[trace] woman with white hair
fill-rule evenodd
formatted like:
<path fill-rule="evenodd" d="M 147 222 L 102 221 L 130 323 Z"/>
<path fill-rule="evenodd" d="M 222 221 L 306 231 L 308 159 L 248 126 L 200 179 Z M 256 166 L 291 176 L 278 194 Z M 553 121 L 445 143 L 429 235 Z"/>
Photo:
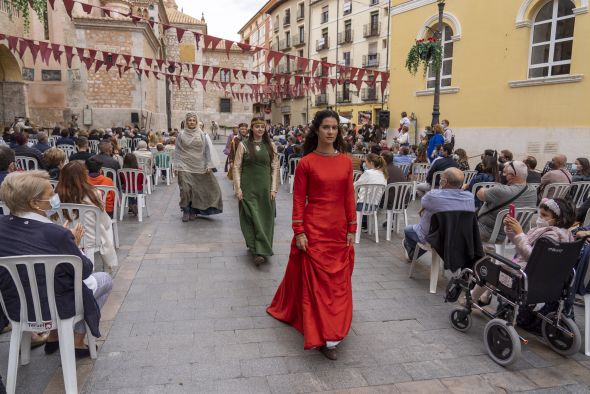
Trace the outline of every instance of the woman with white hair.
<path fill-rule="evenodd" d="M 176 140 L 175 151 L 175 163 L 180 191 L 180 207 L 183 211 L 182 222 L 196 219 L 197 215 L 210 215 L 222 213 L 223 209 L 221 190 L 213 173 L 216 171 L 215 160 L 216 155 L 210 137 L 198 126 L 199 122 L 198 116 L 191 112 L 186 115 L 184 129 L 180 131 Z"/>

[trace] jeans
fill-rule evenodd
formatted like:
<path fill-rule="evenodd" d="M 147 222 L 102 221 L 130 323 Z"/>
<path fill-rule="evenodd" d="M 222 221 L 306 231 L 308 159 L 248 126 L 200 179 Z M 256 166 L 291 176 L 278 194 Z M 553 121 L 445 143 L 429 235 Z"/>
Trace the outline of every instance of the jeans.
<path fill-rule="evenodd" d="M 409 257 L 413 258 L 415 251 L 417 245 L 420 240 L 418 235 L 414 229 L 414 225 L 408 225 L 404 230 L 404 240 L 403 245 L 407 252 Z M 418 257 L 422 256 L 426 251 L 421 248 Z"/>
<path fill-rule="evenodd" d="M 106 302 L 110 293 L 111 293 L 113 284 L 112 279 L 110 275 L 104 272 L 96 272 L 91 275 L 96 278 L 97 282 L 97 288 L 94 292 L 94 297 L 100 310 Z M 86 328 L 84 320 L 83 320 L 75 324 L 74 331 L 76 333 L 86 333 Z"/>

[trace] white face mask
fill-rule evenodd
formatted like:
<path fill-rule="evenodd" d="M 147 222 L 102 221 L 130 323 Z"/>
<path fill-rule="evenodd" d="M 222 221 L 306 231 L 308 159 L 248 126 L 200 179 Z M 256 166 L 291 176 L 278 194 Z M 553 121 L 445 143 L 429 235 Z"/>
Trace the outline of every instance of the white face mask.
<path fill-rule="evenodd" d="M 536 219 L 536 226 L 539 227 L 547 227 L 551 225 L 548 221 L 540 217 Z"/>

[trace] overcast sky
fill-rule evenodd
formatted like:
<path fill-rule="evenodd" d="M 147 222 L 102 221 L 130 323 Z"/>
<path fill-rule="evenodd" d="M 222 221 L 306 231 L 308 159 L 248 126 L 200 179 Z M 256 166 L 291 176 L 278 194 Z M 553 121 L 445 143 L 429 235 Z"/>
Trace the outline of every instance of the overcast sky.
<path fill-rule="evenodd" d="M 198 1 L 192 0 L 176 0 L 179 8 L 185 13 L 197 18 L 201 18 L 201 13 L 205 14 L 209 34 L 217 37 L 226 38 L 237 41 L 239 37 L 237 33 L 242 26 L 265 4 L 267 0 L 202 0 Z"/>

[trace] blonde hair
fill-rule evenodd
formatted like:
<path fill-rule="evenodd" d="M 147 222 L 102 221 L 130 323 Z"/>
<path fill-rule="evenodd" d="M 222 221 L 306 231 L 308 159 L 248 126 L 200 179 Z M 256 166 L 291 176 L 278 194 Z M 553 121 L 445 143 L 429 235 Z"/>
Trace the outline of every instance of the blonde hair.
<path fill-rule="evenodd" d="M 48 185 L 49 175 L 46 171 L 34 170 L 36 171 L 14 172 L 7 176 L 0 187 L 0 198 L 6 205 L 12 213 L 22 213 L 32 211 L 30 203 L 33 199 L 38 199 L 43 193 Z"/>
<path fill-rule="evenodd" d="M 388 179 L 387 163 L 386 162 L 383 157 L 374 153 L 371 153 L 366 156 L 366 161 L 372 163 L 375 169 L 380 170 L 383 174 L 386 180 Z"/>
<path fill-rule="evenodd" d="M 58 168 L 61 164 L 65 163 L 66 157 L 65 152 L 60 149 L 56 148 L 50 148 L 44 152 L 43 157 L 45 163 L 48 168 Z"/>

